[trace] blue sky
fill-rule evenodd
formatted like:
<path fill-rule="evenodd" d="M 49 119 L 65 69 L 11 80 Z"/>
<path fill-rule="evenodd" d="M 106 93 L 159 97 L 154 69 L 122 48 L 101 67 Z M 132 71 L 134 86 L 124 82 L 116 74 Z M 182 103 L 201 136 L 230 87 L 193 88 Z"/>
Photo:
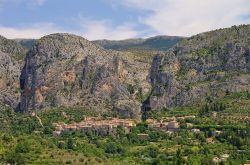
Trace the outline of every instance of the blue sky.
<path fill-rule="evenodd" d="M 90 40 L 101 39 L 113 39 L 115 40 L 138 37 L 145 37 L 157 35 L 167 35 L 190 36 L 202 32 L 219 28 L 228 27 L 233 25 L 246 24 L 250 23 L 250 0 L 158 0 L 0 0 L 0 34 L 8 38 L 39 38 L 45 35 L 58 32 L 65 32 L 80 35 Z"/>

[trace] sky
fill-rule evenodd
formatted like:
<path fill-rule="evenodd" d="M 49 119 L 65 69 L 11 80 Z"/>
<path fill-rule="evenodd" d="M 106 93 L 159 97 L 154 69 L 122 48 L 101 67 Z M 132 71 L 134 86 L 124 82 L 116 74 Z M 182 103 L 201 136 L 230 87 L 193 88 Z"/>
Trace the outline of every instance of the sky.
<path fill-rule="evenodd" d="M 16 38 L 38 38 L 53 33 L 72 33 L 81 36 L 90 40 L 103 39 L 117 40 L 141 37 L 143 38 L 158 35 L 181 36 L 191 36 L 203 32 L 220 28 L 229 27 L 233 25 L 250 24 L 250 0 L 0 0 L 0 35 L 4 36 L 11 39 Z"/>

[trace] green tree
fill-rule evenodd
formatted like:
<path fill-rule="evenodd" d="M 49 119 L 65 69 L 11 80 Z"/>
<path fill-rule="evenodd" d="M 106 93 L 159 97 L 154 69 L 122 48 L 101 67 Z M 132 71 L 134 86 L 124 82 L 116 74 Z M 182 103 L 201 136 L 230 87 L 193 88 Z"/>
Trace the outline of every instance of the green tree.
<path fill-rule="evenodd" d="M 105 152 L 111 154 L 120 154 L 124 152 L 123 148 L 118 144 L 114 142 L 108 142 L 105 146 Z"/>
<path fill-rule="evenodd" d="M 24 165 L 26 161 L 25 162 L 25 157 L 23 157 L 19 152 L 18 154 L 15 150 L 11 150 L 13 151 L 10 151 L 5 154 L 5 159 L 4 157 L 5 162 L 10 164 L 13 165 L 17 164 L 20 165 Z"/>
<path fill-rule="evenodd" d="M 121 138 L 125 137 L 125 132 L 124 127 L 120 126 L 119 126 L 117 128 L 117 137 Z"/>
<path fill-rule="evenodd" d="M 250 95 L 249 91 L 246 91 L 247 99 L 250 99 Z"/>
<path fill-rule="evenodd" d="M 179 165 L 183 165 L 183 160 L 184 162 L 182 155 L 181 149 L 178 149 L 174 158 L 174 162 L 175 160 L 174 164 Z"/>
<path fill-rule="evenodd" d="M 159 152 L 159 149 L 155 147 L 151 147 L 148 149 L 148 153 L 149 157 L 156 158 Z"/>
<path fill-rule="evenodd" d="M 2 140 L 6 143 L 8 143 L 12 141 L 12 136 L 8 134 L 4 134 L 2 137 Z"/>
<path fill-rule="evenodd" d="M 132 94 L 135 92 L 134 86 L 132 84 L 128 84 L 127 87 L 127 89 L 131 95 Z"/>
<path fill-rule="evenodd" d="M 205 106 L 202 106 L 201 110 L 199 111 L 199 115 L 200 117 L 207 116 L 209 113 L 210 112 L 208 104 L 205 104 Z"/>
<path fill-rule="evenodd" d="M 45 126 L 44 128 L 44 132 L 43 130 L 44 134 L 52 134 L 53 130 L 51 128 L 47 126 Z"/>
<path fill-rule="evenodd" d="M 72 149 L 73 151 L 74 147 L 74 143 L 72 138 L 70 138 L 72 137 L 68 138 L 67 143 L 67 147 L 68 149 Z"/>
<path fill-rule="evenodd" d="M 27 140 L 20 140 L 17 144 L 15 150 L 16 153 L 24 153 L 25 154 L 30 152 L 31 148 L 31 147 Z"/>
<path fill-rule="evenodd" d="M 19 141 L 16 146 L 8 151 L 5 155 L 5 160 L 6 162 L 14 165 L 15 164 L 21 165 L 25 164 L 27 157 L 28 154 L 31 150 L 31 146 L 29 142 L 25 139 L 23 139 Z"/>

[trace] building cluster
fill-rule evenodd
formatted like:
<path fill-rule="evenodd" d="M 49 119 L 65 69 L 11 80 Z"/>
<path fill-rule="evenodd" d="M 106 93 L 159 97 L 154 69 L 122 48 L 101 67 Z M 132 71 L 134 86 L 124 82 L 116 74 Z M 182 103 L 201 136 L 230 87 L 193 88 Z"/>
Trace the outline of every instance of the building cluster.
<path fill-rule="evenodd" d="M 115 118 L 104 120 L 100 120 L 96 118 L 88 117 L 90 118 L 85 118 L 82 122 L 78 123 L 66 124 L 62 122 L 57 123 L 53 123 L 54 128 L 55 126 L 55 131 L 53 131 L 53 135 L 56 136 L 60 136 L 62 133 L 72 131 L 80 131 L 85 134 L 92 133 L 98 135 L 105 136 L 109 135 L 111 136 L 115 136 L 117 131 L 117 127 L 120 126 L 124 127 L 125 133 L 129 133 L 131 129 L 131 128 L 136 126 L 136 124 L 135 120 L 129 119 L 123 119 Z M 159 120 L 151 119 L 147 119 L 146 122 L 147 123 L 149 128 L 153 130 L 161 131 L 169 133 L 175 132 L 179 130 L 180 128 L 180 123 L 176 120 L 183 119 L 191 119 L 196 117 L 194 116 L 184 116 L 180 117 L 164 117 Z M 196 128 L 193 128 L 193 124 L 191 123 L 187 123 L 187 128 L 192 132 L 197 134 L 201 132 L 201 130 Z M 143 134 L 142 134 L 137 135 L 143 139 L 147 139 L 149 135 Z M 217 132 L 212 132 L 218 136 L 219 132 L 220 131 L 215 131 Z"/>
<path fill-rule="evenodd" d="M 214 165 L 212 164 L 216 165 L 222 163 L 220 162 L 224 162 L 227 161 L 230 156 L 229 154 L 224 154 L 219 157 L 215 157 L 212 159 L 212 163 L 210 164 Z"/>
<path fill-rule="evenodd" d="M 125 129 L 125 133 L 129 133 L 132 127 L 135 127 L 136 125 L 135 121 L 130 119 L 122 119 L 114 118 L 110 120 L 97 120 L 94 118 L 86 118 L 85 120 L 79 123 L 65 124 L 64 122 L 54 123 L 53 124 L 54 128 L 55 126 L 55 131 L 53 131 L 53 135 L 56 136 L 60 136 L 62 133 L 72 131 L 80 131 L 85 134 L 92 133 L 103 136 L 109 135 L 113 136 L 116 134 L 118 125 L 119 126 L 121 126 Z"/>
<path fill-rule="evenodd" d="M 149 128 L 156 130 L 167 132 L 171 132 L 178 131 L 180 127 L 180 126 L 179 122 L 175 121 L 176 120 L 167 121 L 161 120 L 159 121 L 151 119 L 149 119 L 146 121 L 148 124 Z"/>

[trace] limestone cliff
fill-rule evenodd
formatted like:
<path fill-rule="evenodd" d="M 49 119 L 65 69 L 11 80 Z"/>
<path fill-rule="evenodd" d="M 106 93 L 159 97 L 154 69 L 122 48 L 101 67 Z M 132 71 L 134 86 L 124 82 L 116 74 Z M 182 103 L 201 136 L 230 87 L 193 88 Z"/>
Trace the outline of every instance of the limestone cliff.
<path fill-rule="evenodd" d="M 149 99 L 150 107 L 154 110 L 158 110 L 163 108 L 167 108 L 175 106 L 179 106 L 188 104 L 198 100 L 205 100 L 209 98 L 214 98 L 222 92 L 250 91 L 250 25 L 243 25 L 241 26 L 235 26 L 231 28 L 217 30 L 197 35 L 184 40 L 165 53 L 157 54 L 154 58 L 151 69 L 151 82 L 153 90 Z"/>
<path fill-rule="evenodd" d="M 37 41 L 25 60 L 25 66 L 23 67 L 20 79 L 20 84 L 22 92 L 20 104 L 18 108 L 19 111 L 24 111 L 54 107 L 64 106 L 68 107 L 77 106 L 100 111 L 100 112 L 114 110 L 112 111 L 123 117 L 127 117 L 140 118 L 140 108 L 141 104 L 139 100 L 135 98 L 137 89 L 141 89 L 142 93 L 149 91 L 150 85 L 146 82 L 147 70 L 151 67 L 147 64 L 140 63 L 130 58 L 132 54 L 126 53 L 122 53 L 104 49 L 78 36 L 67 34 L 54 34 L 44 37 Z M 133 86 L 133 91 L 130 90 L 129 86 Z M 142 70 L 145 72 L 141 75 Z"/>
<path fill-rule="evenodd" d="M 127 51 L 120 52 L 111 50 L 107 50 L 81 37 L 68 34 L 54 34 L 46 36 L 32 42 L 33 47 L 27 54 L 27 50 L 17 42 L 0 37 L 0 101 L 13 107 L 15 107 L 19 101 L 19 92 L 21 92 L 21 98 L 17 110 L 23 112 L 31 111 L 63 106 L 68 107 L 82 107 L 85 109 L 102 112 L 113 112 L 122 117 L 140 119 L 141 109 L 148 109 L 159 110 L 165 108 L 170 108 L 176 106 L 181 106 L 198 101 L 207 101 L 215 98 L 223 93 L 227 92 L 250 91 L 250 25 L 243 25 L 230 28 L 222 29 L 200 34 L 183 40 L 169 50 L 164 52 L 158 52 L 151 61 L 152 53 L 156 51 L 142 50 Z M 19 85 L 19 74 L 20 76 L 20 88 Z M 26 58 L 23 59 L 26 53 Z"/>
<path fill-rule="evenodd" d="M 19 85 L 19 77 L 21 69 L 22 63 L 22 59 L 24 58 L 26 51 L 21 45 L 14 41 L 10 40 L 7 39 L 1 36 L 0 37 L 0 102 L 4 104 L 6 104 L 14 108 L 16 107 L 19 100 L 20 95 L 19 90 L 20 92 Z"/>

